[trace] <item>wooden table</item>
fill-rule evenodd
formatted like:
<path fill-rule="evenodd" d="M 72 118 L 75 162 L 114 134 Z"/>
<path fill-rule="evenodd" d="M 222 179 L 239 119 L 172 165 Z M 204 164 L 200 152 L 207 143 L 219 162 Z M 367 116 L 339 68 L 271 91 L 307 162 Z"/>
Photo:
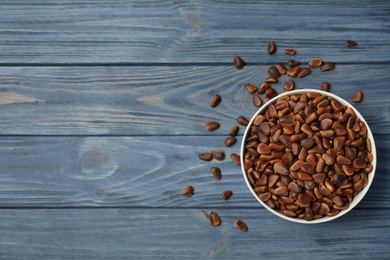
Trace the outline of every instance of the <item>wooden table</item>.
<path fill-rule="evenodd" d="M 390 1 L 385 1 L 205 1 L 79 1 L 3 0 L 0 4 L 0 159 L 1 163 L 0 180 L 0 259 L 237 259 L 361 259 L 390 257 L 390 107 L 388 103 L 390 96 Z M 316 57 L 336 63 L 334 70 L 322 74 L 318 69 L 302 79 L 294 79 L 297 87 L 318 89 L 321 81 L 331 82 L 331 92 L 349 100 L 355 90 L 360 89 L 364 92 L 363 102 L 354 105 L 366 119 L 374 134 L 378 153 L 378 165 L 374 181 L 367 195 L 354 210 L 332 222 L 315 225 L 297 224 L 278 218 L 259 205 L 246 186 L 240 168 L 229 159 L 229 153 L 239 153 L 244 126 L 240 128 L 238 143 L 226 149 L 223 142 L 238 115 L 249 117 L 257 110 L 243 86 L 247 82 L 258 85 L 267 77 L 267 70 L 270 65 L 293 58 L 305 63 Z M 197 154 L 221 148 L 228 157 L 222 161 L 202 162 Z M 223 221 L 219 227 L 211 227 L 207 218 L 210 211 L 216 211 Z M 241 71 L 233 67 L 233 55 L 240 55 L 248 63 Z M 233 227 L 235 218 L 247 222 L 250 231 L 243 233 Z M 222 181 L 216 181 L 208 170 L 212 166 L 221 167 L 223 174 Z M 181 197 L 180 192 L 187 184 L 195 187 L 195 195 L 189 198 Z M 221 127 L 212 133 L 205 130 L 205 123 L 212 120 L 220 121 Z M 210 108 L 209 101 L 214 93 L 219 93 L 223 100 L 216 109 Z M 268 40 L 276 42 L 277 52 L 273 55 L 267 55 Z M 230 188 L 234 194 L 228 201 L 221 200 L 221 192 Z M 279 93 L 289 78 L 284 75 L 274 87 Z M 293 57 L 282 54 L 285 48 L 295 48 L 298 53 Z M 355 40 L 359 45 L 348 49 L 344 42 L 349 39 Z"/>

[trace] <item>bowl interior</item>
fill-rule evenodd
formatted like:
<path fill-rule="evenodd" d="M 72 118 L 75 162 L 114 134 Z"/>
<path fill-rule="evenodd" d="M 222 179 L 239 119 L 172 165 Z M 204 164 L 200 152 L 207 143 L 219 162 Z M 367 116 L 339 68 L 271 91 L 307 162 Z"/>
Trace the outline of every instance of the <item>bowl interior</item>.
<path fill-rule="evenodd" d="M 343 99 L 331 93 L 319 90 L 311 89 L 301 89 L 282 93 L 275 97 L 270 100 L 266 103 L 254 114 L 247 127 L 243 136 L 241 147 L 240 155 L 241 159 L 241 167 L 244 178 L 247 185 L 249 189 L 255 198 L 267 209 L 274 214 L 282 218 L 293 222 L 305 224 L 312 224 L 321 223 L 333 220 L 345 214 L 354 208 L 363 198 L 369 189 L 371 185 L 374 178 L 376 168 L 377 160 L 376 148 L 374 139 L 371 131 L 368 124 L 362 116 L 350 103 Z M 244 165 L 245 142 L 247 137 L 250 133 L 250 129 L 256 116 L 265 112 L 269 105 L 274 103 L 280 98 L 285 96 L 289 96 L 295 94 L 302 94 L 308 92 L 315 92 L 331 97 L 335 99 L 343 105 L 347 106 L 352 108 L 358 118 L 366 124 L 367 130 L 367 135 L 371 142 L 371 152 L 373 156 L 372 166 L 373 166 L 372 172 L 368 174 L 368 185 L 361 190 L 358 195 L 355 196 L 353 200 L 349 205 L 348 209 L 342 210 L 335 216 L 326 216 L 322 218 L 309 221 L 302 219 L 288 217 L 286 216 L 278 210 L 272 209 L 262 201 L 259 198 L 256 193 L 253 189 L 248 179 Z"/>

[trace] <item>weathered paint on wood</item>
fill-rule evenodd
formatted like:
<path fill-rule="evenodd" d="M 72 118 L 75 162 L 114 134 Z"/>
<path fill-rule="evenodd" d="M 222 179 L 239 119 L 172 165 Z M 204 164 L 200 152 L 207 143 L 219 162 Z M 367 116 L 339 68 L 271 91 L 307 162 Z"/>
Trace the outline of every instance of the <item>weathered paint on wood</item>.
<path fill-rule="evenodd" d="M 148 209 L 140 208 L 120 209 L 45 209 L 41 210 L 3 209 L 0 215 L 0 227 L 2 234 L 0 238 L 0 257 L 4 259 L 155 259 L 301 259 L 387 259 L 390 254 L 390 224 L 384 220 L 388 218 L 388 210 L 355 210 L 340 218 L 329 223 L 314 225 L 305 225 L 293 223 L 275 217 L 265 210 L 231 209 L 216 209 L 223 223 L 219 227 L 209 226 L 208 215 L 212 209 Z M 233 223 L 235 219 L 242 219 L 249 227 L 248 232 L 244 233 L 234 228 Z"/>
<path fill-rule="evenodd" d="M 153 137 L 10 137 L 0 137 L 0 163 L 1 167 L 0 190 L 0 207 L 80 207 L 84 206 L 99 207 L 121 206 L 130 207 L 222 207 L 236 208 L 251 207 L 256 209 L 261 207 L 249 191 L 243 178 L 240 167 L 234 164 L 229 157 L 231 152 L 239 153 L 239 143 L 229 148 L 224 147 L 223 137 L 204 136 L 170 137 L 157 136 Z M 390 147 L 390 135 L 380 135 L 376 138 L 378 150 L 378 168 L 373 184 L 365 199 L 359 204 L 359 208 L 389 208 L 390 191 L 388 185 L 390 178 L 390 162 L 387 157 Z M 198 154 L 211 151 L 213 149 L 222 149 L 226 154 L 225 160 L 206 162 L 199 160 Z M 180 196 L 180 190 L 191 184 L 195 189 L 194 196 L 187 198 Z M 209 170 L 213 166 L 221 167 L 223 178 L 219 181 L 215 180 Z M 232 190 L 234 194 L 228 201 L 222 200 L 221 195 L 226 188 Z"/>
<path fill-rule="evenodd" d="M 388 67 L 390 62 L 390 2 L 386 1 L 270 1 L 166 1 L 23 0 L 2 0 L 0 7 L 0 259 L 321 259 L 388 259 L 390 255 L 389 188 L 390 111 L 387 102 L 390 96 Z M 245 186 L 240 170 L 228 157 L 231 152 L 239 153 L 239 143 L 230 148 L 223 147 L 223 140 L 238 115 L 251 116 L 256 110 L 251 104 L 251 97 L 242 86 L 248 82 L 257 85 L 265 79 L 268 66 L 292 58 L 306 63 L 316 56 L 336 63 L 336 69 L 325 73 L 317 71 L 302 79 L 294 79 L 300 88 L 318 88 L 322 80 L 332 83 L 331 92 L 349 100 L 356 88 L 363 90 L 364 100 L 355 106 L 365 116 L 375 135 L 378 150 L 378 166 L 374 183 L 364 200 L 350 213 L 330 223 L 318 225 L 299 225 L 277 218 L 259 205 Z M 228 156 L 224 161 L 202 162 L 196 155 L 216 148 L 222 148 Z M 222 225 L 215 228 L 209 226 L 207 216 L 214 209 L 222 219 Z M 239 71 L 232 66 L 233 55 L 239 55 L 250 65 Z M 222 94 L 223 102 L 215 110 L 207 104 L 215 92 Z M 196 194 L 190 198 L 180 197 L 180 190 L 186 185 L 194 185 Z M 233 228 L 234 219 L 242 219 L 250 227 L 246 234 Z M 215 165 L 221 167 L 223 174 L 222 181 L 215 181 L 208 169 Z M 203 125 L 210 120 L 218 120 L 222 127 L 214 132 L 207 132 Z M 270 56 L 266 52 L 268 40 L 275 40 L 278 51 Z M 233 196 L 227 201 L 222 200 L 221 193 L 226 189 L 233 189 Z M 294 57 L 282 54 L 284 48 L 296 48 L 297 53 Z M 347 39 L 358 41 L 357 47 L 347 48 L 344 44 Z M 280 92 L 287 77 L 274 87 Z"/>
<path fill-rule="evenodd" d="M 282 51 L 287 48 L 297 48 L 297 57 L 307 61 L 318 56 L 337 62 L 390 62 L 389 37 L 383 37 L 390 32 L 389 1 L 319 1 L 315 2 L 299 1 L 233 1 L 227 2 L 202 0 L 196 1 L 73 1 L 64 0 L 50 1 L 21 1 L 7 0 L 0 3 L 0 64 L 33 64 L 39 63 L 52 64 L 97 63 L 222 63 L 231 64 L 233 55 L 241 55 L 248 63 L 273 63 L 276 57 L 286 57 Z M 273 57 L 267 54 L 267 42 L 274 39 L 279 49 Z M 345 43 L 349 38 L 358 41 L 358 46 L 348 50 Z"/>
<path fill-rule="evenodd" d="M 251 117 L 257 109 L 252 104 L 252 96 L 244 88 L 244 83 L 251 83 L 258 86 L 267 76 L 268 65 L 248 66 L 241 70 L 237 70 L 232 66 L 184 66 L 92 67 L 4 67 L 0 69 L 0 135 L 189 135 L 226 135 L 232 126 L 236 124 L 236 118 L 240 115 Z M 294 78 L 297 88 L 310 88 L 319 89 L 320 82 L 327 81 L 331 83 L 331 92 L 350 101 L 355 90 L 360 89 L 364 92 L 363 103 L 353 104 L 363 115 L 371 127 L 374 134 L 390 134 L 390 107 L 387 102 L 390 92 L 386 82 L 390 82 L 390 76 L 387 65 L 348 65 L 340 64 L 332 71 L 324 72 L 314 69 L 312 73 L 304 78 Z M 221 123 L 221 128 L 211 133 L 205 130 L 205 123 L 211 119 Z M 222 96 L 222 103 L 215 109 L 210 108 L 209 103 L 215 92 Z M 283 89 L 283 84 L 291 78 L 284 74 L 273 87 L 280 93 Z"/>

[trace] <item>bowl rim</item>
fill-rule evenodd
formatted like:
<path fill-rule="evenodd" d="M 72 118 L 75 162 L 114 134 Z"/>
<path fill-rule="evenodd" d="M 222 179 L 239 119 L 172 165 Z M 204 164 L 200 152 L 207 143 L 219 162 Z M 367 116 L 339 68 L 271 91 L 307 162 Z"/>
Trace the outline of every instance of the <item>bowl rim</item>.
<path fill-rule="evenodd" d="M 373 181 L 375 174 L 377 163 L 377 158 L 376 147 L 374 137 L 369 126 L 364 118 L 354 106 L 344 99 L 332 93 L 320 90 L 312 89 L 299 89 L 281 93 L 264 104 L 255 112 L 248 124 L 243 135 L 240 150 L 240 158 L 242 174 L 247 185 L 252 194 L 262 206 L 275 215 L 289 221 L 302 224 L 315 224 L 328 222 L 344 215 L 353 209 L 364 198 L 370 187 Z M 269 105 L 275 103 L 279 99 L 283 97 L 298 94 L 308 93 L 309 92 L 314 92 L 334 98 L 343 105 L 351 107 L 355 113 L 356 117 L 359 117 L 366 125 L 368 138 L 371 140 L 371 153 L 373 156 L 372 164 L 373 168 L 371 172 L 367 175 L 368 179 L 368 185 L 361 190 L 357 196 L 355 196 L 352 202 L 347 209 L 341 211 L 337 214 L 333 216 L 325 216 L 322 218 L 309 221 L 302 219 L 294 218 L 286 216 L 278 210 L 269 208 L 264 202 L 260 200 L 248 179 L 244 165 L 244 157 L 246 137 L 247 137 L 254 120 L 256 116 L 264 112 Z"/>

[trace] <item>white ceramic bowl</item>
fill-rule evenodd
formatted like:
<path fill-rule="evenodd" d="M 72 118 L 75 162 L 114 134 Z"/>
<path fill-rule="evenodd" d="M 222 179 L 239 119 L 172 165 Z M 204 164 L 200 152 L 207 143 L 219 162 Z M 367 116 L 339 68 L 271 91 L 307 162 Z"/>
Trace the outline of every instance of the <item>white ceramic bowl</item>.
<path fill-rule="evenodd" d="M 298 223 L 307 224 L 314 224 L 326 222 L 333 220 L 342 216 L 352 210 L 363 198 L 366 194 L 370 187 L 373 181 L 375 173 L 377 161 L 377 158 L 375 142 L 371 131 L 368 124 L 362 116 L 350 103 L 343 99 L 331 93 L 319 90 L 311 89 L 299 89 L 301 90 L 296 90 L 282 93 L 270 100 L 261 107 L 254 115 L 250 121 L 243 136 L 240 155 L 241 155 L 241 167 L 244 178 L 247 185 L 249 189 L 255 198 L 268 210 L 274 214 L 286 220 Z M 285 215 L 278 210 L 272 209 L 262 201 L 258 197 L 247 177 L 245 167 L 244 169 L 244 164 L 245 142 L 247 137 L 250 133 L 250 129 L 256 116 L 260 114 L 263 114 L 270 104 L 274 103 L 280 98 L 285 96 L 289 96 L 295 94 L 302 94 L 309 92 L 315 92 L 319 93 L 323 95 L 329 96 L 335 99 L 343 105 L 347 106 L 352 108 L 358 118 L 366 124 L 367 128 L 368 137 L 371 142 L 371 152 L 373 156 L 372 166 L 373 166 L 372 172 L 368 174 L 368 185 L 362 189 L 358 195 L 354 197 L 353 201 L 349 205 L 348 209 L 342 210 L 336 215 L 332 216 L 326 216 L 322 218 L 309 221 L 302 219 L 295 218 L 289 217 Z"/>

